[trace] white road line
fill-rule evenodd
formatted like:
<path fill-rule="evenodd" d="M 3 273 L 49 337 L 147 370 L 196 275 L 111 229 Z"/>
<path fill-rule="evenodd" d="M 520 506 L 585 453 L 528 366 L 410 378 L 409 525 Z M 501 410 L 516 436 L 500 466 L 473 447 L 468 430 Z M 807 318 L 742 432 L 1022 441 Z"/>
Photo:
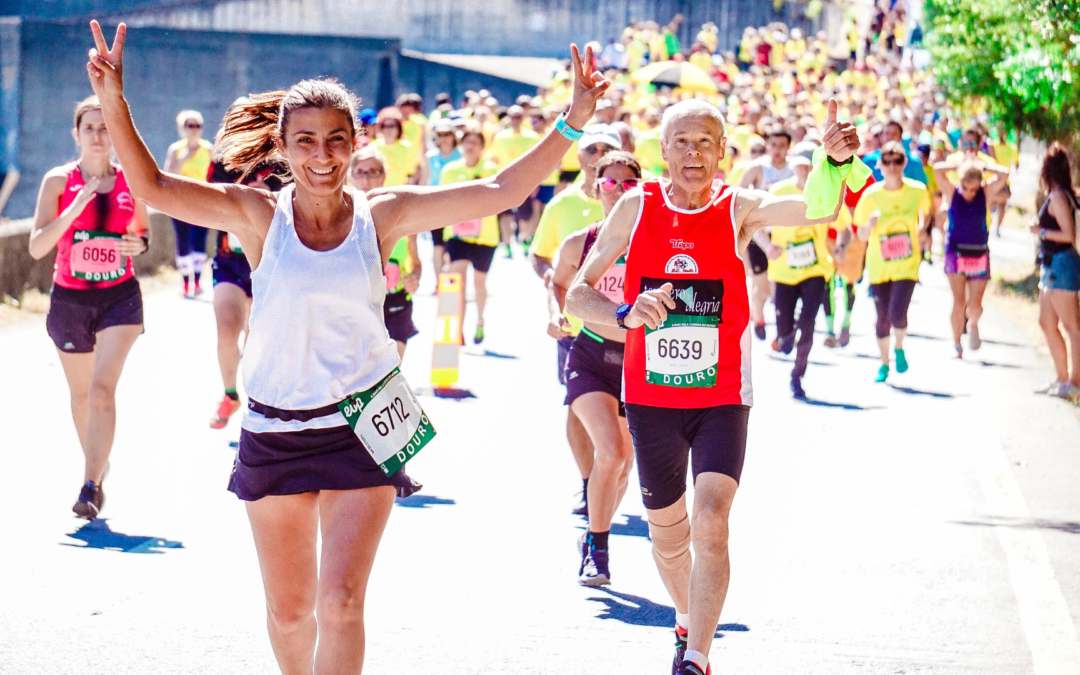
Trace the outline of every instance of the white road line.
<path fill-rule="evenodd" d="M 1004 550 L 1018 606 L 1020 622 L 1032 655 L 1035 675 L 1076 675 L 1080 670 L 1080 639 L 1052 567 L 1041 533 L 1036 529 L 998 524 L 995 528 Z M 985 414 L 977 411 L 973 402 L 969 420 L 984 420 L 989 423 L 974 425 L 975 433 L 970 446 L 972 460 L 990 515 L 1004 519 L 1029 519 L 1031 515 L 1002 447 L 995 427 Z"/>

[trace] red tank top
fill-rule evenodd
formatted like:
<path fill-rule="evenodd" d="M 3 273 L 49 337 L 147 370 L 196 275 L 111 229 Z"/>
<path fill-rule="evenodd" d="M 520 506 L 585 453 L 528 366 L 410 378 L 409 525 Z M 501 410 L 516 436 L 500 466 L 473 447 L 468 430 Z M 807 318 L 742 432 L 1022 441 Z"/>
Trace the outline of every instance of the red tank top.
<path fill-rule="evenodd" d="M 631 236 L 625 280 L 625 302 L 633 305 L 639 293 L 671 283 L 676 306 L 660 329 L 653 331 L 644 326 L 627 332 L 624 368 L 624 399 L 626 403 L 684 409 L 731 405 L 751 405 L 749 306 L 743 262 L 738 252 L 734 210 L 735 188 L 717 182 L 715 195 L 706 207 L 688 211 L 671 206 L 664 191 L 670 180 L 644 182 L 642 210 Z"/>
<path fill-rule="evenodd" d="M 117 166 L 115 186 L 109 194 L 99 194 L 85 208 L 57 243 L 53 280 L 54 284 L 70 289 L 81 290 L 109 288 L 134 277 L 131 258 L 119 255 L 118 244 L 133 220 L 135 202 L 121 170 Z M 83 177 L 76 162 L 67 166 L 67 181 L 60 199 L 59 212 L 67 208 L 84 185 Z"/>

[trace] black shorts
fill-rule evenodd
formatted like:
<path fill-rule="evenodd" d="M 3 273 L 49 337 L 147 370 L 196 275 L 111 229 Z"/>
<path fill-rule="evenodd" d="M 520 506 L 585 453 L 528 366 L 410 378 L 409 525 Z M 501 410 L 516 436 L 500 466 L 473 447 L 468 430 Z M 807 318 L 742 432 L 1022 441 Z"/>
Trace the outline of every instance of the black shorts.
<path fill-rule="evenodd" d="M 619 415 L 625 417 L 625 409 L 621 401 L 624 344 L 616 341 L 592 337 L 583 330 L 574 340 L 569 351 L 565 372 L 567 394 L 563 405 L 571 405 L 576 398 L 591 392 L 601 392 L 609 394 L 619 402 Z"/>
<path fill-rule="evenodd" d="M 580 170 L 567 171 L 563 170 L 564 171 L 560 171 L 559 179 L 558 179 L 560 183 L 573 183 L 577 178 L 580 173 Z"/>
<path fill-rule="evenodd" d="M 504 211 L 498 215 L 501 217 L 507 215 L 514 216 L 517 220 L 524 221 L 528 221 L 532 218 L 533 212 L 533 199 L 531 195 L 526 198 L 522 204 L 517 207 Z"/>
<path fill-rule="evenodd" d="M 243 254 L 226 253 L 218 252 L 212 262 L 213 276 L 213 285 L 216 286 L 221 283 L 232 284 L 241 288 L 248 298 L 252 297 L 251 273 L 250 264 Z"/>
<path fill-rule="evenodd" d="M 446 240 L 445 249 L 452 262 L 459 260 L 468 260 L 477 272 L 488 273 L 495 255 L 496 247 L 483 245 L 465 241 L 456 237 Z"/>
<path fill-rule="evenodd" d="M 564 337 L 557 340 L 557 363 L 559 384 L 566 385 L 566 367 L 570 349 L 575 338 L 569 337 Z"/>
<path fill-rule="evenodd" d="M 143 325 L 143 306 L 140 287 L 137 279 L 131 278 L 117 285 L 101 289 L 77 290 L 54 285 L 51 294 L 51 303 L 46 322 L 47 332 L 58 349 L 67 353 L 93 353 L 96 343 L 96 333 L 106 328 L 123 325 Z"/>
<path fill-rule="evenodd" d="M 651 510 L 662 509 L 675 503 L 685 493 L 688 458 L 691 463 L 695 482 L 698 475 L 705 472 L 722 473 L 740 482 L 746 447 L 749 405 L 728 405 L 696 409 L 678 409 L 626 404 L 628 426 L 633 439 L 644 506 Z"/>
<path fill-rule="evenodd" d="M 768 257 L 760 247 L 752 240 L 747 247 L 747 251 L 752 272 L 756 275 L 766 273 L 768 269 Z"/>
<path fill-rule="evenodd" d="M 437 228 L 439 229 L 432 230 L 431 233 L 434 246 L 440 246 L 444 245 L 444 228 Z"/>
<path fill-rule="evenodd" d="M 384 321 L 390 338 L 396 341 L 405 343 L 419 333 L 412 319 L 413 304 L 409 295 L 403 291 L 388 293 L 384 302 Z"/>

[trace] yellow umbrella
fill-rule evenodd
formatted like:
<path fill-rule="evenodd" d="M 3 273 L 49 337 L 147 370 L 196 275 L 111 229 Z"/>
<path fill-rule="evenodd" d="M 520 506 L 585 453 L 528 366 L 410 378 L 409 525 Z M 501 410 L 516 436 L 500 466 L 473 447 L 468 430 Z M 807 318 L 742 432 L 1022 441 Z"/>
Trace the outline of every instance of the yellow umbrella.
<path fill-rule="evenodd" d="M 631 81 L 637 84 L 653 84 L 659 86 L 667 86 L 680 88 L 697 93 L 718 93 L 718 88 L 715 82 L 708 73 L 691 63 L 684 61 L 662 61 L 653 63 L 634 72 L 630 77 Z"/>

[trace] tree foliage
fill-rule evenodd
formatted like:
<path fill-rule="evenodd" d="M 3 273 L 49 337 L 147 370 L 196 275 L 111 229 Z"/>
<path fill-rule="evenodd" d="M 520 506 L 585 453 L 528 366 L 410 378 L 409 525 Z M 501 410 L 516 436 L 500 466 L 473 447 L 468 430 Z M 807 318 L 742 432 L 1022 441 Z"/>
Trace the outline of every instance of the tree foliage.
<path fill-rule="evenodd" d="M 976 102 L 1008 126 L 1046 141 L 1074 141 L 1080 134 L 1080 0 L 927 0 L 927 44 L 933 57 L 935 72 L 949 99 L 955 104 L 966 105 Z"/>

